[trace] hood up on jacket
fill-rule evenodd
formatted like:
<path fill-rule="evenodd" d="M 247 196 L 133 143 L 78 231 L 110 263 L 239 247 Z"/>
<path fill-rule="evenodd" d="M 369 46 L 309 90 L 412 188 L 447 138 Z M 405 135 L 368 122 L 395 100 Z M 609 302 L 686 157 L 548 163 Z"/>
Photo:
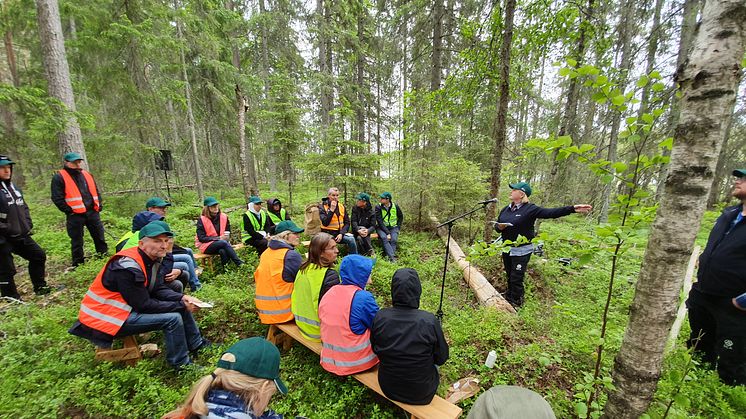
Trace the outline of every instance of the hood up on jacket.
<path fill-rule="evenodd" d="M 392 305 L 395 307 L 402 307 L 415 309 L 419 308 L 420 299 L 422 291 L 420 280 L 416 270 L 409 268 L 401 268 L 394 273 L 392 278 L 391 285 Z"/>
<path fill-rule="evenodd" d="M 341 284 L 346 285 L 355 285 L 364 290 L 371 273 L 375 262 L 371 259 L 360 255 L 354 254 L 352 255 L 344 256 L 340 265 L 340 270 Z"/>
<path fill-rule="evenodd" d="M 150 211 L 141 211 L 134 216 L 132 226 L 132 231 L 138 231 L 142 229 L 146 225 L 153 221 L 162 221 L 166 218 L 161 215 Z"/>
<path fill-rule="evenodd" d="M 282 209 L 282 202 L 277 198 L 271 198 L 267 200 L 267 209 L 271 211 L 273 210 L 273 206 L 276 204 L 278 204 L 280 205 L 280 209 Z"/>

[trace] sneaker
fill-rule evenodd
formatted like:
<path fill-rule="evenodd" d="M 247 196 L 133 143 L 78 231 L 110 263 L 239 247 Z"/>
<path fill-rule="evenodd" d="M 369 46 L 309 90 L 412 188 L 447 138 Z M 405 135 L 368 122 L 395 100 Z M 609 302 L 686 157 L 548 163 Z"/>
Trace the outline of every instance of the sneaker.
<path fill-rule="evenodd" d="M 37 295 L 41 296 L 42 295 L 46 295 L 52 292 L 52 288 L 46 285 L 34 289 L 34 293 Z"/>
<path fill-rule="evenodd" d="M 202 267 L 197 267 L 195 270 L 195 272 L 197 276 L 202 275 L 202 274 L 204 270 Z"/>
<path fill-rule="evenodd" d="M 212 342 L 205 338 L 202 338 L 202 343 L 197 347 L 191 350 L 192 353 L 195 354 L 199 353 L 212 347 L 213 346 Z"/>

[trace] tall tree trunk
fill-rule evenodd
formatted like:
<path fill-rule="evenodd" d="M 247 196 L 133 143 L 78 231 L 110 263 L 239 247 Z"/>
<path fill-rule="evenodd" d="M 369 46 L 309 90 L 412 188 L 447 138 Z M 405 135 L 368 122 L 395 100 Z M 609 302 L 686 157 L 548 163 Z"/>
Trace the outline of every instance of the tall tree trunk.
<path fill-rule="evenodd" d="M 433 91 L 439 90 L 441 86 L 442 68 L 442 53 L 443 35 L 442 31 L 443 27 L 443 17 L 444 13 L 443 6 L 443 0 L 435 0 L 432 15 L 432 46 L 431 69 L 431 75 L 430 90 Z"/>
<path fill-rule="evenodd" d="M 79 124 L 74 114 L 76 110 L 74 95 L 72 88 L 68 63 L 66 57 L 64 41 L 61 25 L 59 9 L 57 0 L 36 0 L 37 16 L 45 73 L 48 83 L 48 91 L 51 96 L 61 101 L 66 108 L 66 125 L 63 130 L 57 133 L 60 155 L 73 151 L 79 153 L 83 159 L 83 168 L 88 169 L 86 153 Z"/>
<path fill-rule="evenodd" d="M 264 104 L 265 108 L 270 106 L 270 90 L 268 45 L 267 14 L 264 0 L 258 0 L 261 17 L 260 23 L 261 29 L 261 75 L 263 82 Z M 278 171 L 276 146 L 273 140 L 274 134 L 270 123 L 266 118 L 262 118 L 260 135 L 263 143 L 267 146 L 268 172 L 269 186 L 271 191 L 277 191 L 277 175 Z"/>
<path fill-rule="evenodd" d="M 16 88 L 20 86 L 20 82 L 17 70 L 17 68 L 14 48 L 13 45 L 13 35 L 10 29 L 6 29 L 4 36 L 4 42 L 8 67 L 11 77 L 12 84 Z"/>
<path fill-rule="evenodd" d="M 513 35 L 514 19 L 516 0 L 506 0 L 504 8 L 504 26 L 500 51 L 500 72 L 499 95 L 492 138 L 494 141 L 491 166 L 490 197 L 497 197 L 499 191 L 502 161 L 506 139 L 506 130 L 510 93 L 510 72 L 511 50 Z M 484 234 L 484 239 L 487 243 L 492 240 L 493 225 L 489 222 L 494 220 L 496 212 L 496 204 L 492 203 L 487 206 Z"/>
<path fill-rule="evenodd" d="M 191 146 L 194 164 L 198 196 L 200 201 L 203 201 L 205 197 L 204 193 L 200 157 L 198 150 L 195 121 L 193 112 L 191 92 L 191 88 L 187 72 L 184 48 L 179 49 L 181 67 L 183 80 L 185 84 L 185 95 L 187 110 L 187 119 L 191 142 Z M 177 30 L 177 38 L 182 40 L 181 24 L 177 22 L 176 26 Z"/>
<path fill-rule="evenodd" d="M 357 11 L 357 36 L 356 59 L 355 65 L 356 69 L 356 83 L 357 91 L 356 98 L 357 104 L 356 109 L 357 141 L 361 144 L 365 144 L 365 106 L 364 73 L 365 51 L 364 46 L 365 42 L 364 25 L 365 4 L 361 2 L 356 5 Z"/>
<path fill-rule="evenodd" d="M 333 90 L 331 66 L 332 58 L 332 53 L 329 41 L 329 7 L 324 0 L 317 0 L 316 5 L 318 44 L 318 54 L 319 72 L 321 76 L 319 92 L 320 96 L 321 111 L 321 125 L 322 139 L 326 140 L 328 130 L 331 128 L 333 121 L 332 113 L 333 107 Z"/>
<path fill-rule="evenodd" d="M 681 89 L 680 118 L 675 130 L 675 138 L 671 161 L 658 211 L 651 232 L 637 284 L 623 343 L 615 360 L 613 378 L 615 389 L 610 396 L 605 408 L 605 416 L 612 418 L 637 418 L 647 410 L 655 391 L 659 377 L 666 341 L 665 337 L 673 322 L 677 309 L 682 280 L 705 207 L 705 200 L 713 177 L 718 155 L 723 142 L 726 128 L 731 118 L 741 74 L 741 64 L 746 46 L 746 3 L 742 0 L 706 1 L 692 52 L 686 63 L 676 74 Z"/>

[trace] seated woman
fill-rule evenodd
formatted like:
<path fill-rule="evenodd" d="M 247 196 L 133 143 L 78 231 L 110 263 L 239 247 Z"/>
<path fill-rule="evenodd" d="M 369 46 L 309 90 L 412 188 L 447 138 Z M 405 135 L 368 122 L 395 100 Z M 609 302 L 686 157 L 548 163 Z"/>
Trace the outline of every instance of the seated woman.
<path fill-rule="evenodd" d="M 270 219 L 275 226 L 281 222 L 291 219 L 286 210 L 283 206 L 281 201 L 277 198 L 271 198 L 267 200 L 267 213 Z M 274 227 L 270 228 L 270 233 L 274 235 Z"/>
<path fill-rule="evenodd" d="M 287 394 L 287 389 L 279 376 L 280 354 L 276 346 L 259 336 L 242 340 L 231 346 L 221 357 L 214 372 L 205 376 L 195 383 L 185 401 L 179 408 L 164 415 L 162 419 L 232 418 L 255 419 L 282 419 L 283 416 L 271 410 L 266 410 L 272 397 L 278 390 L 283 394 Z"/>
<path fill-rule="evenodd" d="M 302 256 L 294 249 L 300 242 L 299 233 L 305 231 L 290 221 L 284 221 L 276 226 L 276 234 L 270 238 L 267 250 L 261 255 L 259 263 L 254 273 L 255 285 L 255 303 L 261 323 L 266 324 L 274 324 L 287 322 L 293 319 L 293 314 L 291 310 L 291 296 L 293 291 L 295 279 L 302 262 Z"/>
<path fill-rule="evenodd" d="M 319 317 L 321 321 L 320 332 L 322 342 L 321 359 L 320 364 L 326 370 L 340 376 L 346 376 L 370 369 L 379 363 L 378 359 L 373 352 L 370 342 L 370 329 L 378 307 L 372 294 L 364 289 L 371 281 L 371 274 L 374 262 L 368 258 L 356 254 L 345 256 L 340 266 L 341 284 L 333 286 L 322 298 L 319 305 Z"/>
<path fill-rule="evenodd" d="M 432 401 L 439 384 L 439 375 L 436 365 L 443 365 L 449 356 L 449 348 L 442 331 L 440 323 L 433 314 L 418 309 L 422 291 L 418 274 L 414 269 L 402 268 L 394 273 L 391 283 L 392 307 L 380 310 L 375 317 L 371 331 L 371 341 L 373 350 L 380 359 L 378 379 L 383 393 L 392 400 L 415 405 L 426 405 Z"/>
<path fill-rule="evenodd" d="M 301 265 L 295 280 L 292 296 L 292 311 L 297 325 L 304 337 L 312 341 L 320 342 L 320 322 L 318 314 L 319 301 L 330 288 L 339 283 L 339 276 L 333 268 L 338 254 L 337 244 L 333 237 L 326 233 L 318 233 L 311 241 L 309 248 L 308 260 Z"/>
<path fill-rule="evenodd" d="M 221 261 L 224 265 L 232 260 L 238 267 L 244 263 L 238 256 L 229 242 L 230 226 L 228 216 L 220 211 L 219 203 L 215 197 L 206 197 L 203 202 L 204 206 L 200 217 L 197 221 L 195 245 L 203 254 L 220 254 Z"/>
<path fill-rule="evenodd" d="M 244 243 L 255 248 L 260 256 L 267 248 L 270 229 L 274 229 L 274 225 L 271 220 L 266 211 L 262 209 L 261 205 L 263 201 L 257 196 L 251 196 L 247 205 L 248 209 L 243 216 L 243 231 L 246 236 Z"/>

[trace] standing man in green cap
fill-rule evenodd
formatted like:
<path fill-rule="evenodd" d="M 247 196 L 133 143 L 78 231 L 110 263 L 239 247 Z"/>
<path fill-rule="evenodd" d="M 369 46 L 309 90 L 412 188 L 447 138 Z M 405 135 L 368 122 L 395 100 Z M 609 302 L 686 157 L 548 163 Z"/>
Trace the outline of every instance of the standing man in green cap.
<path fill-rule="evenodd" d="M 248 209 L 243 216 L 243 231 L 247 237 L 244 241 L 245 244 L 253 246 L 257 251 L 259 256 L 267 249 L 270 229 L 275 226 L 267 213 L 262 207 L 263 200 L 257 196 L 251 196 L 247 205 Z"/>
<path fill-rule="evenodd" d="M 507 275 L 508 288 L 504 298 L 516 308 L 520 307 L 524 301 L 524 278 L 528 262 L 535 246 L 530 242 L 536 236 L 534 227 L 536 219 L 548 219 L 557 218 L 574 213 L 587 213 L 592 210 L 592 205 L 582 204 L 553 208 L 543 208 L 529 202 L 529 197 L 532 193 L 532 187 L 526 182 L 510 183 L 510 204 L 502 209 L 495 224 L 495 229 L 501 233 L 503 241 L 509 240 L 516 243 L 520 235 L 529 241 L 526 243 L 513 245 L 509 253 L 502 254 L 505 271 Z"/>
<path fill-rule="evenodd" d="M 380 200 L 380 204 L 376 206 L 375 210 L 377 225 L 377 232 L 385 253 L 388 259 L 393 262 L 397 260 L 396 253 L 399 233 L 404 217 L 402 210 L 398 205 L 392 202 L 392 196 L 390 192 L 384 192 L 379 195 Z"/>
<path fill-rule="evenodd" d="M 713 365 L 717 365 L 717 371 L 721 380 L 728 385 L 746 385 L 746 169 L 733 170 L 734 182 L 732 196 L 741 201 L 738 205 L 727 207 L 715 223 L 708 239 L 707 245 L 700 257 L 697 280 L 692 287 L 687 303 L 691 333 L 688 345 L 701 355 L 703 360 Z"/>
<path fill-rule="evenodd" d="M 99 215 L 102 208 L 102 201 L 96 184 L 92 175 L 81 167 L 83 160 L 79 153 L 71 152 L 63 155 L 64 167 L 55 174 L 51 183 L 51 199 L 60 211 L 66 214 L 66 228 L 71 241 L 72 265 L 77 266 L 84 263 L 84 250 L 83 227 L 87 228 L 94 242 L 96 252 L 100 254 L 108 254 L 108 247 L 105 240 L 104 228 Z"/>
<path fill-rule="evenodd" d="M 50 289 L 45 280 L 45 269 L 46 255 L 44 251 L 31 237 L 31 232 L 33 225 L 28 207 L 24 200 L 21 192 L 11 180 L 14 163 L 7 155 L 0 155 L 0 292 L 2 296 L 21 300 L 14 281 L 16 271 L 13 259 L 14 253 L 29 261 L 29 273 L 35 293 L 39 295 L 49 293 Z"/>

